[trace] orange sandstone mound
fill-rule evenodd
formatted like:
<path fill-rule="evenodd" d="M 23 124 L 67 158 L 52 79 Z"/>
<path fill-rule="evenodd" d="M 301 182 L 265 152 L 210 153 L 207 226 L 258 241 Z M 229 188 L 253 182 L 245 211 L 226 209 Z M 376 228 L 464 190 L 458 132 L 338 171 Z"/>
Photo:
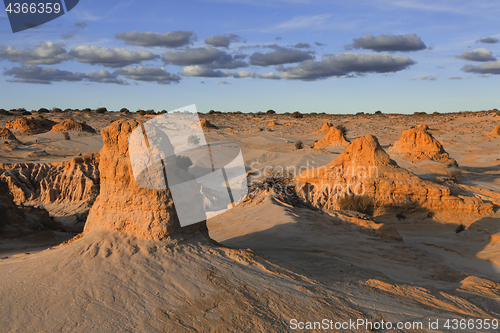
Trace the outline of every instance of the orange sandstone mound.
<path fill-rule="evenodd" d="M 441 143 L 434 138 L 427 131 L 428 127 L 425 125 L 419 125 L 416 127 L 403 131 L 401 138 L 397 141 L 394 144 L 390 149 L 403 154 L 408 158 L 412 158 L 418 160 L 432 160 L 457 166 L 457 162 L 449 157 L 449 154 L 444 149 Z"/>
<path fill-rule="evenodd" d="M 96 132 L 92 127 L 83 123 L 78 123 L 71 119 L 67 119 L 57 124 L 52 127 L 51 131 L 59 132 L 74 131 L 81 131 L 85 132 L 94 133 Z"/>
<path fill-rule="evenodd" d="M 329 131 L 329 130 L 333 125 L 329 123 L 325 122 L 319 130 L 315 131 L 315 133 L 325 133 Z"/>
<path fill-rule="evenodd" d="M 336 158 L 330 163 L 325 166 L 309 169 L 300 174 L 297 179 L 308 199 L 315 206 L 326 209 L 339 209 L 338 199 L 346 194 L 367 195 L 381 207 L 401 207 L 411 202 L 434 211 L 457 211 L 475 213 L 492 211 L 492 206 L 475 197 L 460 197 L 452 196 L 448 187 L 423 180 L 407 170 L 398 166 L 381 147 L 376 137 L 369 134 L 355 140 Z"/>
<path fill-rule="evenodd" d="M 486 134 L 489 136 L 497 137 L 500 136 L 500 125 L 496 125 L 494 129 Z"/>
<path fill-rule="evenodd" d="M 8 129 L 6 128 L 1 128 L 0 131 L 0 139 L 4 140 L 13 141 L 18 141 L 14 134 Z"/>
<path fill-rule="evenodd" d="M 197 123 L 192 125 L 191 128 L 199 128 L 201 127 L 203 129 L 215 129 L 216 127 L 215 125 L 211 124 L 208 120 L 202 119 Z"/>
<path fill-rule="evenodd" d="M 55 123 L 53 121 L 40 117 L 27 116 L 27 117 L 20 118 L 7 122 L 5 126 L 7 129 L 16 130 L 23 134 L 37 134 L 46 132 L 50 131 Z"/>
<path fill-rule="evenodd" d="M 332 126 L 328 131 L 328 132 L 322 139 L 318 141 L 314 144 L 314 148 L 318 149 L 322 147 L 333 146 L 345 146 L 349 145 L 349 141 L 346 140 L 343 133 L 338 129 L 337 128 Z"/>
<path fill-rule="evenodd" d="M 85 227 L 84 232 L 88 232 L 100 228 L 121 231 L 137 237 L 149 239 L 164 239 L 180 231 L 180 224 L 169 189 L 159 190 L 146 189 L 138 186 L 135 181 L 130 160 L 128 139 L 130 134 L 140 123 L 134 120 L 120 120 L 115 122 L 101 131 L 103 137 L 104 145 L 100 152 L 99 170 L 100 174 L 100 193 L 90 211 Z M 195 230 L 207 234 L 206 223 L 202 222 L 182 229 L 187 232 Z M 167 138 L 162 144 L 171 145 Z"/>
<path fill-rule="evenodd" d="M 271 121 L 267 126 L 268 127 L 272 127 L 277 126 L 277 123 L 275 121 Z"/>

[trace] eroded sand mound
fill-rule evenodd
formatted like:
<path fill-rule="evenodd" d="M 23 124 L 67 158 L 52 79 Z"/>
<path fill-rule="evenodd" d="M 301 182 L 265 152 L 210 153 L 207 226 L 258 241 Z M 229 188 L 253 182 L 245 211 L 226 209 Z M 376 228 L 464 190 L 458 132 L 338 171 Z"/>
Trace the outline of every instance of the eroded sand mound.
<path fill-rule="evenodd" d="M 169 189 L 161 190 L 146 189 L 137 185 L 131 166 L 129 150 L 129 136 L 140 123 L 134 120 L 118 120 L 100 132 L 103 136 L 104 146 L 100 152 L 99 170 L 100 174 L 100 193 L 90 212 L 85 227 L 85 233 L 100 228 L 121 231 L 141 238 L 162 239 L 174 234 L 180 230 L 180 225 Z M 150 132 L 148 138 L 151 143 L 153 139 L 161 142 L 163 151 L 174 148 L 166 136 L 162 138 L 160 133 Z M 165 164 L 168 172 L 170 168 L 176 168 L 169 174 L 183 175 L 187 177 L 193 177 L 185 171 L 178 168 L 175 163 L 167 160 Z M 206 223 L 202 222 L 192 226 L 194 230 L 200 230 L 206 233 Z M 139 179 L 148 178 L 147 169 L 144 175 L 138 175 Z M 204 207 L 191 207 L 192 211 L 202 209 Z M 185 233 L 190 228 L 184 228 Z M 181 179 L 185 181 L 189 179 Z"/>
<path fill-rule="evenodd" d="M 335 146 L 348 146 L 350 142 L 346 140 L 342 131 L 333 126 L 329 128 L 328 132 L 322 139 L 318 141 L 314 144 L 314 148 L 318 149 L 322 147 Z"/>
<path fill-rule="evenodd" d="M 271 121 L 267 126 L 268 127 L 272 127 L 277 126 L 277 123 L 275 121 Z"/>
<path fill-rule="evenodd" d="M 8 129 L 16 130 L 23 134 L 35 134 L 42 133 L 50 131 L 55 124 L 55 122 L 41 117 L 36 117 L 29 116 L 20 118 L 7 122 L 5 126 Z"/>
<path fill-rule="evenodd" d="M 0 138 L 1 140 L 14 141 L 18 141 L 14 134 L 8 129 L 6 128 L 1 128 L 0 131 Z"/>
<path fill-rule="evenodd" d="M 51 131 L 59 132 L 76 131 L 81 131 L 85 132 L 94 133 L 96 132 L 92 127 L 83 123 L 78 123 L 71 119 L 67 119 L 57 124 L 52 127 Z"/>
<path fill-rule="evenodd" d="M 329 131 L 329 130 L 333 125 L 329 123 L 325 122 L 319 130 L 315 131 L 315 133 L 325 133 Z"/>
<path fill-rule="evenodd" d="M 436 140 L 431 134 L 427 132 L 427 125 L 418 125 L 417 127 L 403 131 L 401 138 L 397 141 L 394 144 L 390 149 L 403 154 L 408 158 L 412 158 L 418 160 L 425 160 L 425 159 L 437 161 L 457 166 L 457 162 L 449 157 L 449 154 L 444 149 L 441 143 Z"/>
<path fill-rule="evenodd" d="M 202 119 L 197 123 L 192 125 L 191 128 L 195 128 L 210 129 L 215 129 L 216 127 L 215 125 L 211 124 L 208 120 Z"/>
<path fill-rule="evenodd" d="M 326 166 L 314 168 L 305 171 L 296 178 L 303 184 L 303 189 L 313 205 L 328 209 L 339 209 L 338 199 L 346 194 L 369 195 L 380 207 L 403 207 L 411 203 L 436 211 L 492 212 L 492 206 L 475 197 L 452 196 L 449 188 L 429 181 L 425 181 L 405 169 L 399 167 L 382 148 L 377 139 L 371 135 L 366 135 L 355 140 L 347 147 L 343 153 Z"/>
<path fill-rule="evenodd" d="M 496 125 L 494 129 L 486 134 L 489 136 L 497 137 L 500 136 L 500 125 Z"/>

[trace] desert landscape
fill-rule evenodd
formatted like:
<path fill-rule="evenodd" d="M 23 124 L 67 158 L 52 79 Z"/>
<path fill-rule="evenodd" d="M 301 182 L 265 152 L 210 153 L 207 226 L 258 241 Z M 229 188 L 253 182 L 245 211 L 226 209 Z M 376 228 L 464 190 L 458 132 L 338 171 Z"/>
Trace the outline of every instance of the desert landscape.
<path fill-rule="evenodd" d="M 395 114 L 378 112 L 351 114 L 253 112 L 249 113 L 212 111 L 199 114 L 200 121 L 191 128 L 202 129 L 206 142 L 214 148 L 217 143 L 232 142 L 242 150 L 249 194 L 221 213 L 198 223 L 182 227 L 170 189 L 144 188 L 135 180 L 128 140 L 133 130 L 172 112 L 109 111 L 103 108 L 92 110 L 0 110 L 0 328 L 4 332 L 336 332 L 497 332 L 500 313 L 500 112 L 496 109 L 471 112 Z M 198 194 L 208 207 L 217 199 L 203 186 Z"/>

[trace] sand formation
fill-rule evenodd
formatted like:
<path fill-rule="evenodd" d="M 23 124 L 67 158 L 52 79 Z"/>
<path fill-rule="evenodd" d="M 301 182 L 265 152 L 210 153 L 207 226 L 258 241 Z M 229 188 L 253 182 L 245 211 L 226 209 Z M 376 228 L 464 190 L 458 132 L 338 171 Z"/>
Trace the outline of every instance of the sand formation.
<path fill-rule="evenodd" d="M 268 127 L 272 127 L 277 126 L 277 124 L 274 120 L 270 122 L 267 126 Z"/>
<path fill-rule="evenodd" d="M 327 122 L 325 122 L 320 129 L 314 132 L 315 133 L 325 133 L 329 131 L 329 130 L 333 125 Z"/>
<path fill-rule="evenodd" d="M 489 136 L 496 137 L 500 136 L 500 125 L 496 125 L 494 129 L 486 134 Z"/>
<path fill-rule="evenodd" d="M 66 119 L 60 123 L 57 124 L 52 127 L 51 131 L 58 132 L 76 131 L 94 133 L 96 132 L 92 127 L 83 123 L 78 123 L 71 119 Z"/>
<path fill-rule="evenodd" d="M 335 127 L 331 126 L 325 136 L 314 144 L 314 148 L 317 149 L 324 147 L 333 146 L 348 146 L 350 142 L 346 140 L 342 131 L 339 129 Z"/>
<path fill-rule="evenodd" d="M 46 132 L 50 131 L 55 124 L 53 121 L 40 117 L 26 116 L 28 117 L 19 118 L 7 122 L 5 126 L 7 129 L 16 130 L 23 134 L 37 134 Z"/>
<path fill-rule="evenodd" d="M 384 208 L 407 206 L 410 202 L 434 211 L 460 211 L 472 213 L 483 212 L 491 212 L 493 208 L 492 204 L 487 204 L 475 197 L 460 197 L 452 196 L 449 188 L 429 181 L 424 181 L 412 173 L 398 166 L 381 147 L 376 137 L 369 134 L 355 140 L 347 147 L 343 153 L 326 166 L 306 170 L 296 178 L 303 184 L 303 189 L 309 193 L 309 200 L 313 205 L 330 210 L 338 209 L 338 198 L 348 193 L 359 195 L 365 194 L 374 199 L 377 205 Z"/>
<path fill-rule="evenodd" d="M 0 139 L 6 141 L 18 141 L 14 134 L 8 129 L 6 128 L 1 128 L 0 131 Z"/>
<path fill-rule="evenodd" d="M 427 125 L 419 125 L 413 128 L 403 131 L 401 138 L 397 141 L 394 144 L 390 149 L 399 153 L 401 153 L 407 158 L 418 160 L 432 160 L 445 163 L 456 166 L 458 165 L 456 161 L 450 158 L 448 153 L 444 149 L 441 143 L 434 138 L 427 131 L 428 129 Z"/>
<path fill-rule="evenodd" d="M 87 213 L 99 192 L 98 154 L 91 154 L 75 158 L 67 162 L 45 163 L 0 164 L 0 180 L 7 183 L 9 191 L 17 205 L 35 206 L 42 207 L 48 210 L 53 217 L 69 216 Z M 69 223 L 64 225 L 68 231 L 81 232 L 84 225 L 74 225 L 76 217 L 72 219 L 64 218 Z"/>
<path fill-rule="evenodd" d="M 100 193 L 90 212 L 85 227 L 85 233 L 100 228 L 116 230 L 142 238 L 153 239 L 164 239 L 180 231 L 180 225 L 169 189 L 161 190 L 155 190 L 142 188 L 137 185 L 131 168 L 129 153 L 129 135 L 140 123 L 134 120 L 127 121 L 119 120 L 102 130 L 104 145 L 100 152 L 99 168 L 100 172 Z M 207 233 L 205 222 L 195 225 L 192 229 L 203 233 Z M 162 144 L 171 145 L 167 138 Z M 172 167 L 176 167 L 174 163 L 168 163 Z"/>
<path fill-rule="evenodd" d="M 201 127 L 203 129 L 215 129 L 216 127 L 215 125 L 211 124 L 208 120 L 204 119 L 199 119 L 201 120 L 197 123 L 192 125 L 191 128 L 199 128 Z"/>

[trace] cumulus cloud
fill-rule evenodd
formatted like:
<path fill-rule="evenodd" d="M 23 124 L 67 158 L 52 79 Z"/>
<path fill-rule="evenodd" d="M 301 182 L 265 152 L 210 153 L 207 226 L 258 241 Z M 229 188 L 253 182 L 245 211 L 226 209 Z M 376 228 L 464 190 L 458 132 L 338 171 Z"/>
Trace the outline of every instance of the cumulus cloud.
<path fill-rule="evenodd" d="M 64 48 L 64 44 L 60 43 L 55 44 L 51 42 L 40 42 L 34 49 L 26 48 L 23 51 L 15 47 L 5 46 L 0 46 L 0 57 L 14 62 L 18 62 L 26 64 L 38 65 L 45 64 L 57 64 L 72 58 Z"/>
<path fill-rule="evenodd" d="M 363 54 L 348 52 L 337 55 L 330 55 L 320 61 L 308 60 L 295 67 L 282 68 L 282 73 L 281 77 L 285 79 L 297 79 L 307 81 L 322 79 L 337 76 L 344 76 L 350 73 L 385 73 L 401 71 L 416 63 L 407 56 L 396 56 L 385 54 Z"/>
<path fill-rule="evenodd" d="M 230 69 L 249 66 L 245 61 L 236 59 L 226 52 L 216 49 L 211 46 L 206 46 L 201 48 L 192 48 L 182 51 L 177 52 L 167 51 L 162 58 L 166 64 L 173 64 L 181 66 L 185 66 L 202 65 L 206 68 L 215 69 L 221 68 L 226 69 Z"/>
<path fill-rule="evenodd" d="M 86 45 L 81 45 L 71 50 L 69 54 L 82 63 L 99 64 L 108 67 L 116 68 L 139 63 L 146 60 L 152 60 L 160 57 L 146 50 L 131 51 L 121 48 L 112 49 L 105 47 L 90 46 Z"/>
<path fill-rule="evenodd" d="M 257 52 L 253 53 L 249 58 L 252 65 L 263 66 L 278 65 L 290 63 L 295 63 L 304 61 L 314 59 L 314 58 L 309 51 L 302 51 L 295 48 L 289 48 L 281 47 L 276 45 L 268 46 L 274 49 L 274 51 L 271 51 L 264 54 Z"/>
<path fill-rule="evenodd" d="M 430 75 L 428 76 L 424 76 L 420 77 L 420 80 L 429 81 L 436 81 L 437 79 L 437 77 L 435 76 Z"/>
<path fill-rule="evenodd" d="M 185 66 L 180 74 L 185 76 L 196 77 L 227 77 L 232 75 L 232 71 L 224 71 L 216 70 L 204 67 L 197 65 L 193 65 L 189 66 Z"/>
<path fill-rule="evenodd" d="M 233 72 L 233 77 L 236 78 L 244 78 L 251 77 L 253 78 L 258 77 L 258 74 L 254 72 L 244 71 L 239 71 L 234 73 Z"/>
<path fill-rule="evenodd" d="M 498 43 L 500 40 L 498 38 L 492 37 L 485 37 L 487 38 L 482 38 L 476 41 L 476 43 L 486 43 L 491 44 Z"/>
<path fill-rule="evenodd" d="M 89 81 L 93 82 L 102 83 L 112 83 L 122 85 L 128 85 L 128 82 L 125 81 L 117 78 L 117 74 L 113 73 L 110 73 L 109 71 L 102 69 L 98 70 L 100 71 L 90 73 L 86 75 L 86 77 Z"/>
<path fill-rule="evenodd" d="M 276 73 L 270 72 L 269 73 L 265 73 L 259 76 L 260 78 L 265 79 L 273 79 L 277 80 L 281 79 L 281 76 L 274 74 Z"/>
<path fill-rule="evenodd" d="M 193 31 L 171 31 L 163 33 L 145 32 L 138 32 L 136 29 L 130 32 L 120 33 L 115 34 L 115 38 L 124 40 L 128 44 L 143 46 L 160 46 L 172 48 L 188 45 L 195 39 Z"/>
<path fill-rule="evenodd" d="M 426 49 L 427 47 L 420 38 L 416 34 L 398 35 L 385 35 L 383 34 L 376 36 L 367 33 L 359 38 L 353 38 L 354 43 L 350 46 L 357 49 L 369 49 L 378 52 L 389 51 L 416 51 Z"/>
<path fill-rule="evenodd" d="M 159 84 L 163 84 L 178 83 L 181 79 L 179 75 L 169 73 L 162 67 L 156 67 L 136 66 L 132 67 L 130 66 L 115 70 L 113 74 L 117 75 L 121 75 L 129 79 L 139 81 L 152 82 L 156 82 Z"/>
<path fill-rule="evenodd" d="M 240 41 L 241 37 L 235 34 L 231 34 L 227 35 L 216 35 L 209 37 L 205 39 L 205 43 L 212 46 L 219 47 L 223 47 L 228 48 L 231 42 L 236 41 Z"/>
<path fill-rule="evenodd" d="M 450 77 L 447 79 L 452 80 L 460 80 L 463 78 L 459 76 L 452 76 L 454 77 Z"/>
<path fill-rule="evenodd" d="M 317 46 L 326 46 L 326 44 L 318 42 L 313 43 Z"/>
<path fill-rule="evenodd" d="M 54 67 L 52 68 L 42 67 L 35 65 L 23 65 L 20 67 L 15 67 L 4 71 L 4 75 L 9 75 L 15 78 L 9 82 L 33 83 L 40 84 L 51 84 L 54 82 L 65 82 L 86 81 L 100 83 L 112 83 L 122 85 L 128 85 L 128 82 L 117 78 L 117 74 L 108 72 L 108 71 L 101 69 L 99 71 L 86 74 L 77 72 L 72 72 L 64 70 L 60 70 Z"/>
<path fill-rule="evenodd" d="M 497 59 L 496 58 L 492 56 L 492 51 L 490 51 L 484 48 L 481 48 L 470 51 L 466 50 L 463 51 L 461 56 L 458 57 L 465 60 L 474 61 L 484 62 L 487 61 L 494 61 Z"/>
<path fill-rule="evenodd" d="M 461 70 L 468 73 L 483 74 L 500 74 L 500 60 L 497 61 L 484 63 L 480 65 L 475 66 L 473 65 L 466 65 L 461 68 Z"/>
<path fill-rule="evenodd" d="M 312 46 L 308 43 L 304 43 L 301 42 L 297 43 L 295 46 L 294 44 L 294 48 L 309 48 Z"/>
<path fill-rule="evenodd" d="M 54 67 L 53 68 L 41 67 L 34 65 L 23 65 L 20 67 L 14 67 L 8 70 L 4 70 L 4 75 L 9 75 L 15 77 L 11 82 L 33 83 L 44 84 L 51 84 L 52 82 L 73 81 L 80 81 L 87 77 L 82 73 L 77 73 L 64 70 L 60 70 Z"/>

